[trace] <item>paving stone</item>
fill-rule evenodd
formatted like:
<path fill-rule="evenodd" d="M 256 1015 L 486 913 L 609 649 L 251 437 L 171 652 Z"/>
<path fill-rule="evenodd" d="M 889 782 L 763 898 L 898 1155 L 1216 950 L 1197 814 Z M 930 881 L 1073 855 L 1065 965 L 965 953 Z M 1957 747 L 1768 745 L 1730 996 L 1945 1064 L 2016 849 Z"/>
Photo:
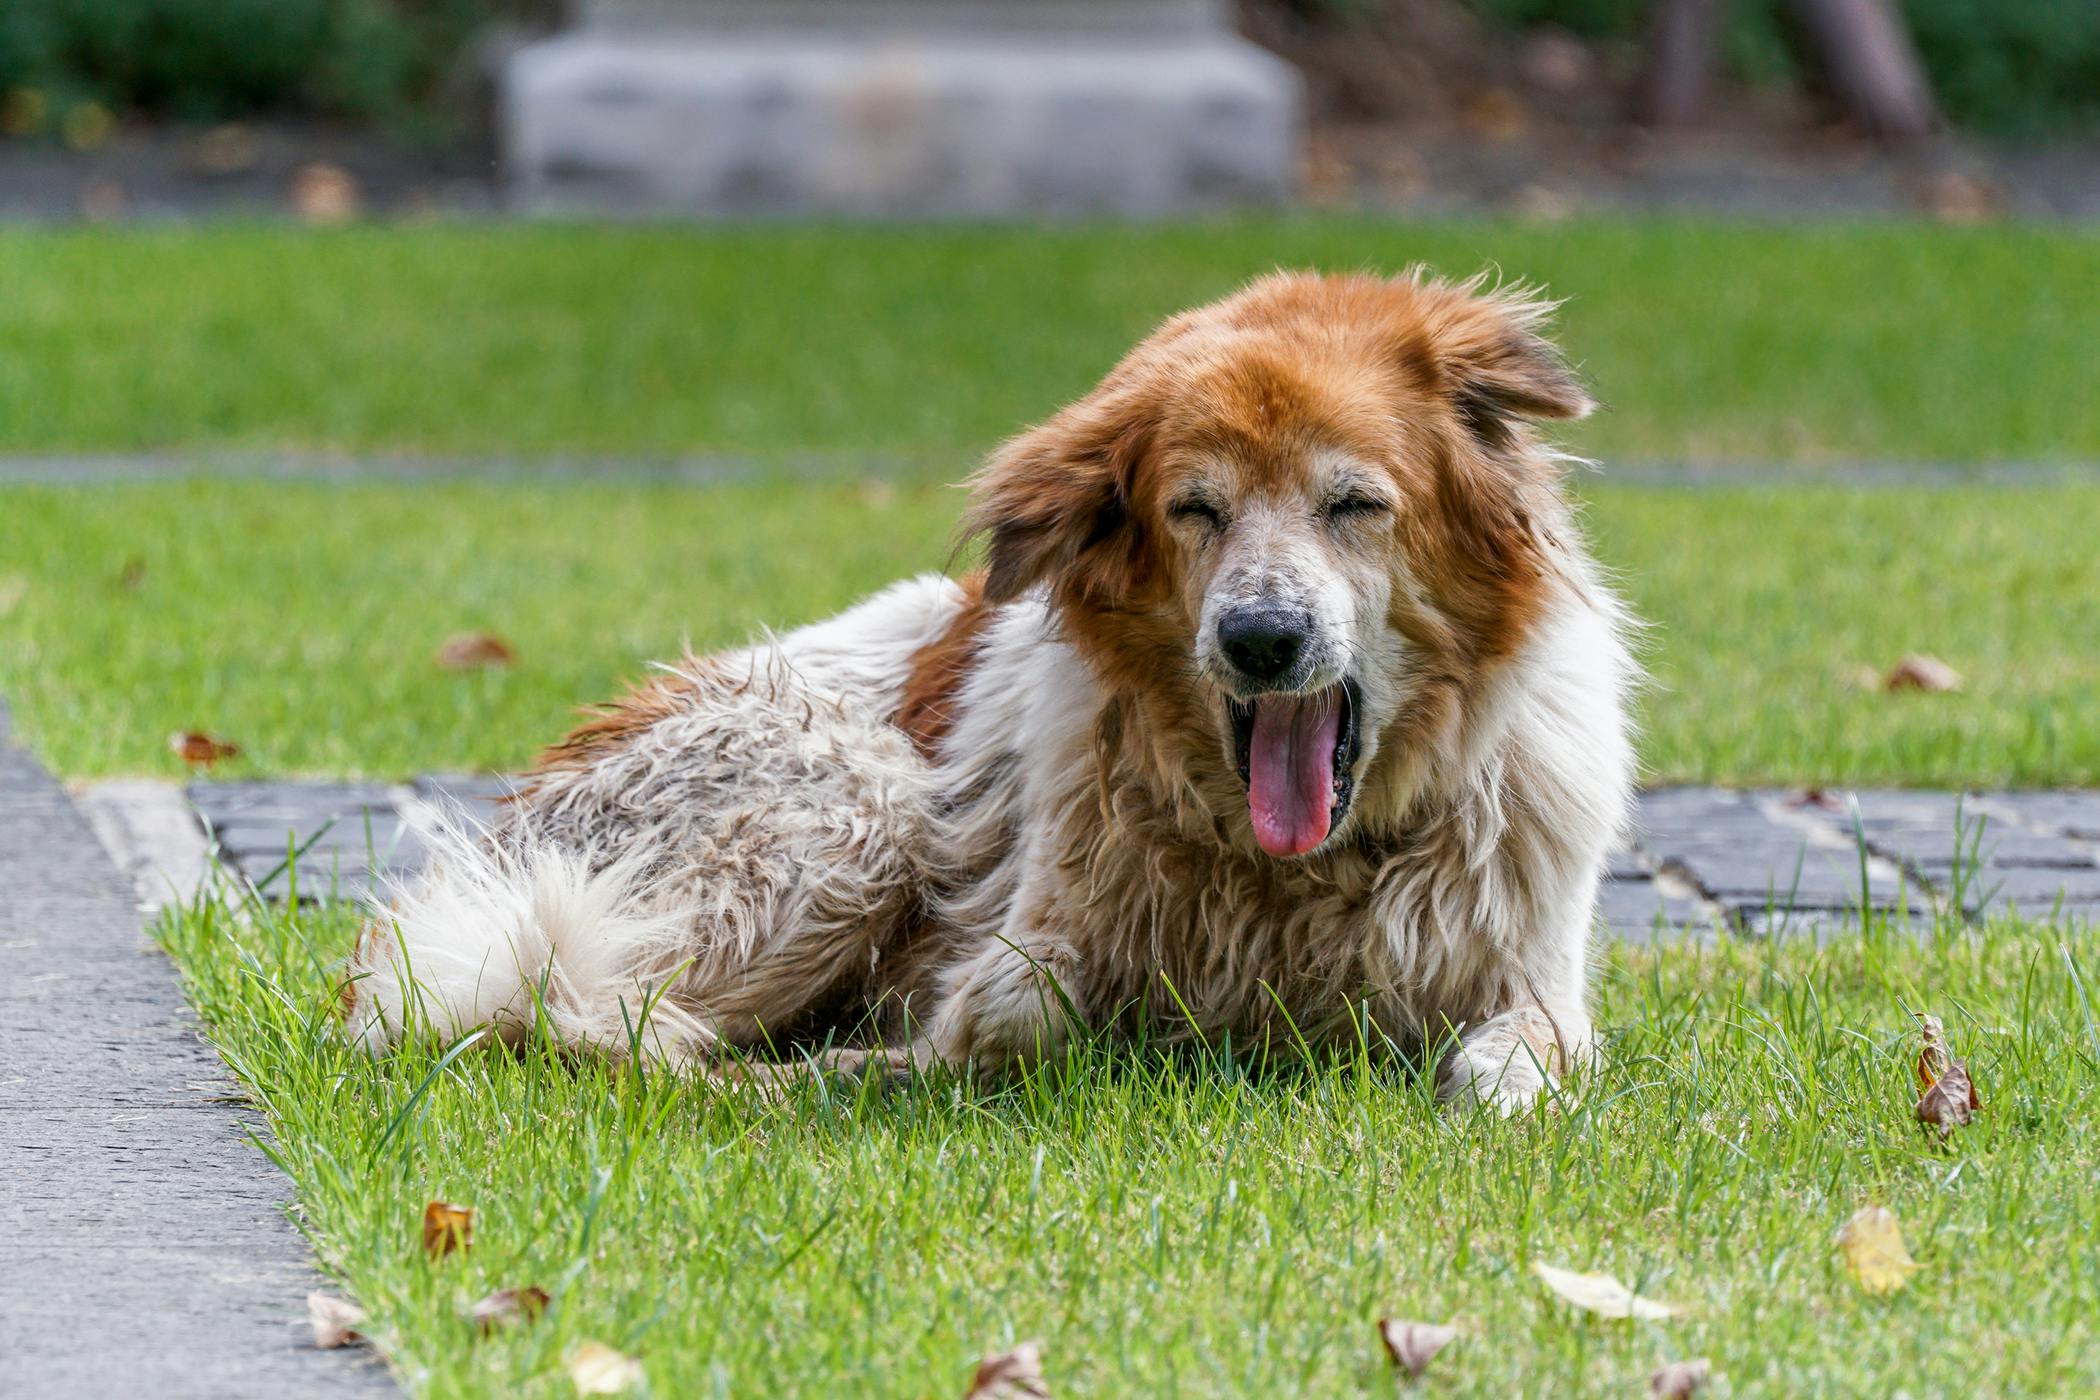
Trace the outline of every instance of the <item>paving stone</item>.
<path fill-rule="evenodd" d="M 2100 842 L 2100 791 L 2058 791 L 2054 792 L 2006 792 L 1986 794 L 1989 803 L 2036 830 L 2057 832 L 2090 842 Z"/>
<path fill-rule="evenodd" d="M 1607 879 L 1600 884 L 1595 920 L 1608 934 L 1635 943 L 1674 933 L 1710 934 L 1715 928 L 1715 914 L 1698 899 L 1673 891 L 1666 883 L 1647 878 Z"/>
<path fill-rule="evenodd" d="M 2100 867 L 2077 869 L 2015 867 L 2011 868 L 1992 868 L 1977 873 L 1976 897 L 1970 903 L 1990 912 L 2009 907 L 2024 910 L 2046 909 L 2061 901 L 2074 906 L 2100 903 Z"/>
<path fill-rule="evenodd" d="M 1794 807 L 1792 794 L 1682 789 L 1647 794 L 1640 803 L 1640 844 L 1665 871 L 1681 874 L 1740 921 L 1753 921 L 1791 910 L 1843 911 L 1859 905 L 1862 884 L 1858 849 L 1830 810 Z M 1909 888 L 1901 870 L 1886 862 L 1870 861 L 1867 887 L 1872 905 L 1922 914 L 1930 910 L 1930 891 Z"/>
<path fill-rule="evenodd" d="M 213 821 L 307 819 L 367 809 L 387 811 L 393 807 L 392 789 L 386 784 L 362 782 L 255 780 L 251 781 L 200 781 L 190 784 L 186 794 L 197 809 Z"/>
<path fill-rule="evenodd" d="M 1653 874 L 1653 858 L 1636 846 L 1631 844 L 1615 848 L 1607 853 L 1605 874 L 1606 880 L 1645 880 Z"/>
<path fill-rule="evenodd" d="M 6 739 L 5 709 L 0 709 L 0 961 L 0 1287 L 0 1395 L 55 1400 L 108 1396 L 280 1398 L 393 1394 L 393 1385 L 367 1354 L 316 1352 L 302 1335 L 305 1292 L 325 1287 L 282 1207 L 290 1186 L 244 1135 L 263 1128 L 196 1029 L 171 966 L 142 934 L 134 892 L 59 785 Z"/>

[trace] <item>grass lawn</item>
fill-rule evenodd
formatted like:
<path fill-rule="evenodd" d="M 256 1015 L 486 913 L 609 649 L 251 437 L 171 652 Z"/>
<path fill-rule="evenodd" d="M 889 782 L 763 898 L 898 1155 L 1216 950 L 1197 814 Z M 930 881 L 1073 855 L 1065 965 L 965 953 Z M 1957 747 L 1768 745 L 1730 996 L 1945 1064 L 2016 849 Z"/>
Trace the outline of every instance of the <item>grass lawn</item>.
<path fill-rule="evenodd" d="M 372 1316 L 366 1329 L 419 1395 L 567 1395 L 562 1359 L 590 1339 L 640 1358 L 655 1396 L 960 1396 L 977 1356 L 1039 1337 L 1057 1396 L 1394 1395 L 1373 1324 L 1382 1315 L 1459 1323 L 1463 1339 L 1434 1361 L 1424 1394 L 1637 1395 L 1660 1362 L 1709 1357 L 1719 1395 L 2075 1395 L 2100 1391 L 2100 1213 L 2099 933 L 2005 926 L 1911 939 L 1877 931 L 1827 947 L 1734 941 L 1712 949 L 1612 949 L 1600 980 L 1604 1067 L 1566 1088 L 1556 1110 L 1518 1121 L 1440 1115 L 1418 1077 L 1366 1057 L 1255 1073 L 1228 1055 L 1166 1059 L 1083 1048 L 1051 1072 L 997 1087 L 932 1077 L 897 1091 L 807 1088 L 773 1103 L 722 1093 L 662 1071 L 641 1075 L 471 1047 L 447 1064 L 425 1049 L 373 1063 L 332 1034 L 335 984 L 352 921 L 335 911 L 245 918 L 208 903 L 162 926 L 211 1031 L 267 1116 L 319 1258 Z M 1913 1009 L 1943 1015 L 1955 1053 L 1969 1058 L 1987 1111 L 1941 1148 L 1912 1122 Z M 1870 1203 L 1893 1209 L 1922 1269 L 1893 1297 L 1867 1297 L 1838 1266 L 1834 1230 Z M 1669 1322 L 1606 1321 L 1570 1312 L 1527 1272 L 1534 1261 L 1612 1274 L 1687 1313 Z M 539 1324 L 480 1338 L 462 1313 L 490 1290 L 530 1286 L 555 1298 Z M 470 1252 L 427 1262 L 420 1213 L 435 1198 L 478 1210 Z"/>
<path fill-rule="evenodd" d="M 944 479 L 987 445 L 1081 391 L 1159 318 L 1279 265 L 1395 270 L 1416 259 L 1458 276 L 1492 265 L 1568 298 L 1564 339 L 1610 409 L 1579 431 L 1578 447 L 1619 457 L 2100 459 L 2100 396 L 2090 392 L 2100 318 L 2100 237 L 2074 230 L 1893 225 L 1797 227 L 1596 220 L 1536 225 L 1298 217 L 1128 228 L 751 228 L 731 230 L 444 225 L 312 231 L 272 228 L 0 230 L 0 453 L 212 448 L 517 455 L 606 454 L 888 458 Z"/>
<path fill-rule="evenodd" d="M 200 483 L 0 490 L 0 691 L 13 702 L 17 727 L 60 772 L 73 777 L 181 771 L 165 744 L 171 730 L 200 727 L 239 741 L 247 755 L 223 774 L 332 773 L 401 777 L 423 769 L 512 768 L 564 728 L 574 704 L 600 697 L 687 638 L 704 649 L 823 615 L 896 577 L 946 563 L 958 492 L 845 482 L 704 487 Z M 1596 543 L 1653 629 L 1648 645 L 1657 687 L 1644 698 L 1645 752 L 1655 779 L 1844 783 L 2100 784 L 2100 572 L 2100 487 L 1852 489 L 1836 485 L 1688 490 L 1609 485 L 1609 478 L 1584 486 Z M 1854 678 L 1916 649 L 1940 655 L 1969 678 L 1963 694 L 1886 696 Z M 449 633 L 491 630 L 516 645 L 515 668 L 465 674 L 440 669 L 434 655 Z"/>

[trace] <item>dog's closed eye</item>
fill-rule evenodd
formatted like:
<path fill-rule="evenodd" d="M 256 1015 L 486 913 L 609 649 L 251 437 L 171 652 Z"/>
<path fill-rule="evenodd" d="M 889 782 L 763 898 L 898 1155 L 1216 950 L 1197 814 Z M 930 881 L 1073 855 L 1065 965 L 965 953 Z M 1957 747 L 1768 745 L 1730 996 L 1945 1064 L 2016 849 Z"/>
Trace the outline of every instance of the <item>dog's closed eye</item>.
<path fill-rule="evenodd" d="M 1226 518 L 1221 507 L 1208 497 L 1190 496 L 1178 499 L 1169 508 L 1169 514 L 1173 519 L 1201 524 L 1215 530 L 1223 528 Z"/>
<path fill-rule="evenodd" d="M 1348 491 L 1331 500 L 1326 507 L 1326 513 L 1330 519 L 1365 518 L 1388 513 L 1392 506 L 1382 498 L 1360 491 Z"/>

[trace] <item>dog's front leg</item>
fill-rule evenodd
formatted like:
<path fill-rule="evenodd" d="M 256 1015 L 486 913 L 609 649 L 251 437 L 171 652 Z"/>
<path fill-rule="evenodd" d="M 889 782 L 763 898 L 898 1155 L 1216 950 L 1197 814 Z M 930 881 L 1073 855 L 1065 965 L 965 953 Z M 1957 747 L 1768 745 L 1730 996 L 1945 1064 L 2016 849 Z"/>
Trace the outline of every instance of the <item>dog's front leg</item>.
<path fill-rule="evenodd" d="M 1517 1006 L 1460 1031 L 1458 1041 L 1438 1068 L 1438 1094 L 1448 1107 L 1463 1109 L 1489 1103 L 1507 1116 L 1525 1110 L 1558 1077 L 1589 1056 L 1593 1045 L 1593 1025 L 1578 999 L 1550 1004 L 1538 1000 Z"/>
<path fill-rule="evenodd" d="M 1066 941 L 1037 927 L 1025 939 L 1010 935 L 996 939 L 946 971 L 924 1037 L 928 1049 L 943 1062 L 959 1067 L 970 1064 L 994 1070 L 1018 1060 L 1044 1058 L 1062 1048 L 1074 1031 L 1082 994 L 1079 955 Z"/>

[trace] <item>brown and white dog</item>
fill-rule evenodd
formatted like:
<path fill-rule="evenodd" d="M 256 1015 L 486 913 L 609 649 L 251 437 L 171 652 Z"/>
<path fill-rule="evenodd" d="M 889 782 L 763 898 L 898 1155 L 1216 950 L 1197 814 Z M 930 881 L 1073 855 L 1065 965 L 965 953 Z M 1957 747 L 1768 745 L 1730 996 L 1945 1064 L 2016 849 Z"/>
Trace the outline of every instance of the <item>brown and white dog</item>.
<path fill-rule="evenodd" d="M 1539 331 L 1547 308 L 1519 295 L 1407 277 L 1277 275 L 1162 325 L 1082 400 L 1004 446 L 976 478 L 966 529 L 987 545 L 982 575 L 904 581 L 835 618 L 733 653 L 671 665 L 553 747 L 490 834 L 446 840 L 431 870 L 374 921 L 353 960 L 347 1014 L 368 1045 L 486 1025 L 513 1039 L 541 1019 L 567 1042 L 693 1062 L 811 1040 L 889 1045 L 885 1058 L 992 1066 L 1054 1050 L 1081 1024 L 1319 1045 L 1376 1027 L 1400 1045 L 1447 1046 L 1438 1085 L 1448 1099 L 1518 1107 L 1591 1044 L 1585 984 L 1595 887 L 1632 790 L 1627 620 L 1584 548 L 1533 420 L 1579 418 L 1592 403 Z"/>

